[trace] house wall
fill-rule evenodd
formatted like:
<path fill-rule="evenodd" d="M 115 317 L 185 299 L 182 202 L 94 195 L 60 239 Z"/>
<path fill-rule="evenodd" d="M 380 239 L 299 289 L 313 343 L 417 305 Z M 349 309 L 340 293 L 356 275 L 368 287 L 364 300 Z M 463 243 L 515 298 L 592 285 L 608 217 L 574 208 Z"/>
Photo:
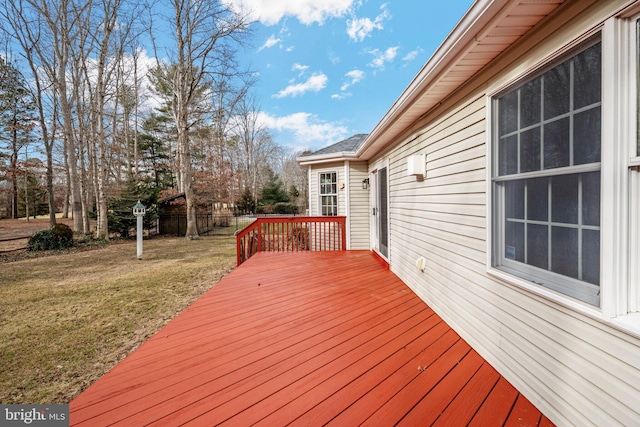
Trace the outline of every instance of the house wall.
<path fill-rule="evenodd" d="M 385 153 L 371 160 L 370 165 L 382 159 L 389 160 L 390 212 L 390 268 L 402 279 L 490 363 L 557 425 L 638 425 L 640 418 L 640 341 L 638 337 L 571 305 L 501 280 L 488 272 L 489 255 L 488 250 L 490 205 L 488 191 L 488 91 L 494 89 L 584 33 L 615 12 L 624 2 L 611 0 L 586 7 L 586 2 L 574 1 L 527 39 L 520 42 L 454 95 Z M 406 174 L 406 157 L 416 153 L 427 153 L 427 175 L 423 181 Z M 427 269 L 422 273 L 414 267 L 415 261 L 420 255 L 427 259 Z"/>
<path fill-rule="evenodd" d="M 349 224 L 350 245 L 349 249 L 356 250 L 366 250 L 370 248 L 369 232 L 370 208 L 369 198 L 371 190 L 362 188 L 362 181 L 368 177 L 368 170 L 366 162 L 348 162 L 349 184 L 349 212 L 347 220 Z"/>
<path fill-rule="evenodd" d="M 313 216 L 320 215 L 319 188 L 319 174 L 325 172 L 337 172 L 338 186 L 338 215 L 347 217 L 348 249 L 355 250 L 365 250 L 370 248 L 369 235 L 369 190 L 362 189 L 362 180 L 368 177 L 367 162 L 359 162 L 341 161 L 316 165 L 311 165 L 309 170 L 310 196 L 309 214 Z"/>
<path fill-rule="evenodd" d="M 317 216 L 321 215 L 320 208 L 319 181 L 319 174 L 323 172 L 337 172 L 338 192 L 338 215 L 342 216 L 346 215 L 346 178 L 345 162 L 335 162 L 333 163 L 329 163 L 310 166 L 310 185 L 309 192 L 310 196 L 309 205 L 309 214 L 312 216 Z M 340 188 L 344 183 L 345 187 Z"/>

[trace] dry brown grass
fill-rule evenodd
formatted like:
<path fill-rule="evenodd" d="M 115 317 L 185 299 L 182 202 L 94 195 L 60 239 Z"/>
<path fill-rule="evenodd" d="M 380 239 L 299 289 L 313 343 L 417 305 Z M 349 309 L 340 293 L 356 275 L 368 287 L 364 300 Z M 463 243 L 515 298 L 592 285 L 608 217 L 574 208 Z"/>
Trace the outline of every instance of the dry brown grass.
<path fill-rule="evenodd" d="M 0 403 L 66 403 L 107 371 L 211 287 L 235 265 L 234 237 L 217 236 L 191 241 L 180 238 L 161 238 L 144 241 L 143 260 L 137 261 L 135 241 L 107 245 L 97 249 L 5 263 L 0 263 L 0 373 Z"/>

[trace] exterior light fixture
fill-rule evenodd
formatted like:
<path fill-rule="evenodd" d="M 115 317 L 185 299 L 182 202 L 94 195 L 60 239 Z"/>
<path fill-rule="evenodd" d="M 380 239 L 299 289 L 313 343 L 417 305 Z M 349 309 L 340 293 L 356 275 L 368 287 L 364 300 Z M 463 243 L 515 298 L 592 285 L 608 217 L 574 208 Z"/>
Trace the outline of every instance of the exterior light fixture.
<path fill-rule="evenodd" d="M 369 178 L 367 178 L 362 181 L 362 189 L 366 190 L 367 188 L 368 190 L 369 184 Z"/>

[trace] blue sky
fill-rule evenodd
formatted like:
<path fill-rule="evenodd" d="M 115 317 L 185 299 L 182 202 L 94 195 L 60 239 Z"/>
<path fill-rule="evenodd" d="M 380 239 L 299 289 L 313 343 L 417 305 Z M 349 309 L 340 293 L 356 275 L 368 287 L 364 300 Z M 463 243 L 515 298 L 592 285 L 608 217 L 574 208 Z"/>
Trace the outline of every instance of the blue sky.
<path fill-rule="evenodd" d="M 419 1 L 349 0 L 226 0 L 235 6 L 253 12 L 252 18 L 256 20 L 251 46 L 245 49 L 240 60 L 243 65 L 251 67 L 258 75 L 259 81 L 254 91 L 262 111 L 262 122 L 269 128 L 277 143 L 291 150 L 318 149 L 358 133 L 369 133 L 375 126 L 470 7 L 473 0 L 423 0 Z"/>

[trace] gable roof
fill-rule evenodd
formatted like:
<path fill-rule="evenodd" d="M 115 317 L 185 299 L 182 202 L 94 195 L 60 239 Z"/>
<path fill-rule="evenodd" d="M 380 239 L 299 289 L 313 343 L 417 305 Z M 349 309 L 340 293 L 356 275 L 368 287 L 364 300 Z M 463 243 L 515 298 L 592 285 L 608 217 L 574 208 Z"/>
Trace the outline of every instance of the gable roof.
<path fill-rule="evenodd" d="M 356 153 L 364 141 L 368 134 L 356 134 L 351 137 L 328 146 L 307 155 L 300 156 L 296 159 L 302 165 L 354 159 L 356 158 Z"/>

